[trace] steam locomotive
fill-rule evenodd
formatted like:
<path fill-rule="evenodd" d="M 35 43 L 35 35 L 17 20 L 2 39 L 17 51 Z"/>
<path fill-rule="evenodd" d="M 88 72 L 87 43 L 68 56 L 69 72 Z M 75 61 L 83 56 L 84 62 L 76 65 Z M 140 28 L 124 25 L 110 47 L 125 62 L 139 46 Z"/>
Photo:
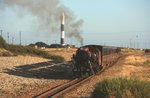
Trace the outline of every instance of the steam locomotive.
<path fill-rule="evenodd" d="M 106 46 L 96 45 L 88 45 L 81 47 L 77 50 L 75 54 L 73 54 L 73 68 L 72 70 L 74 75 L 77 76 L 81 76 L 86 74 L 90 75 L 95 74 L 101 70 L 109 65 L 113 64 L 117 59 L 119 56 L 121 49 L 117 47 Z"/>

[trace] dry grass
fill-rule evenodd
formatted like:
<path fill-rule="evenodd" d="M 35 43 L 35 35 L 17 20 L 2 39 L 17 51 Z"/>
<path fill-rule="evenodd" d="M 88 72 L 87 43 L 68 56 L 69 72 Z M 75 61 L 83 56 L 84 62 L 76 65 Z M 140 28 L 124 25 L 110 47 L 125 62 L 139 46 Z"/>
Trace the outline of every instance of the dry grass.
<path fill-rule="evenodd" d="M 141 80 L 148 81 L 150 81 L 150 65 L 149 67 L 150 63 L 150 58 L 145 56 L 146 55 L 144 55 L 140 53 L 136 53 L 133 55 L 129 55 L 131 56 L 126 57 L 122 70 L 122 75 L 124 76 L 128 76 L 137 78 Z"/>
<path fill-rule="evenodd" d="M 72 56 L 76 51 L 78 49 L 74 48 L 51 48 L 43 50 L 45 51 L 52 55 L 59 55 L 65 58 L 66 61 L 70 61 Z"/>
<path fill-rule="evenodd" d="M 12 54 L 11 52 L 4 49 L 5 48 L 0 48 L 0 57 L 5 56 L 13 56 L 13 52 Z"/>

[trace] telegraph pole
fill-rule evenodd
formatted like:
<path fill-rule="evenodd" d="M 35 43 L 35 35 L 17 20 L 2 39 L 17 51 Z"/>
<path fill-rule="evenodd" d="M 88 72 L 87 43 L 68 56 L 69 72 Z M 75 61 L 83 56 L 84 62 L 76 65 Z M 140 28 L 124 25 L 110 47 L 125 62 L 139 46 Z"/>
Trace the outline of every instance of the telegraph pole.
<path fill-rule="evenodd" d="M 9 32 L 7 32 L 7 37 L 8 43 L 9 45 Z"/>
<path fill-rule="evenodd" d="M 136 35 L 137 45 L 137 50 L 139 48 L 138 37 L 138 35 Z"/>
<path fill-rule="evenodd" d="M 19 43 L 21 46 L 21 32 L 19 32 L 19 39 L 20 43 Z"/>
<path fill-rule="evenodd" d="M 12 46 L 14 43 L 14 37 L 12 37 Z"/>

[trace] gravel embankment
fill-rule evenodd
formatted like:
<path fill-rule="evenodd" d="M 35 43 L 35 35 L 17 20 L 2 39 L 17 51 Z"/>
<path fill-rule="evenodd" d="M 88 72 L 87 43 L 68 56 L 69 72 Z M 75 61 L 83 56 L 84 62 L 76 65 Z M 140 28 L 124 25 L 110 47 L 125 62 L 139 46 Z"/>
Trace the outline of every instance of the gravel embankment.
<path fill-rule="evenodd" d="M 38 57 L 26 56 L 17 56 L 15 57 L 0 57 L 0 98 L 19 98 L 22 96 L 27 97 L 26 95 L 30 93 L 31 92 L 48 85 L 58 84 L 58 85 L 68 81 L 68 78 L 64 77 L 65 78 L 54 77 L 56 76 L 52 74 L 56 69 L 58 67 L 51 66 L 54 65 L 50 60 Z"/>

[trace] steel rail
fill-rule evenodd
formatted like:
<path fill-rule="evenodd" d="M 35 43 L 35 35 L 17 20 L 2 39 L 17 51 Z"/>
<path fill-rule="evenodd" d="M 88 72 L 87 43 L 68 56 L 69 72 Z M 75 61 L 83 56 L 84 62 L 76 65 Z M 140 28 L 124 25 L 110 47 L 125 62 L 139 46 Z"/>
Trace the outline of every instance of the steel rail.
<path fill-rule="evenodd" d="M 52 98 L 56 98 L 66 92 L 74 87 L 75 87 L 80 84 L 82 83 L 79 83 L 87 78 L 88 77 L 83 77 L 81 78 L 77 78 L 68 82 L 56 87 L 46 91 L 41 94 L 37 95 L 34 97 L 32 98 L 50 98 L 48 97 Z"/>

